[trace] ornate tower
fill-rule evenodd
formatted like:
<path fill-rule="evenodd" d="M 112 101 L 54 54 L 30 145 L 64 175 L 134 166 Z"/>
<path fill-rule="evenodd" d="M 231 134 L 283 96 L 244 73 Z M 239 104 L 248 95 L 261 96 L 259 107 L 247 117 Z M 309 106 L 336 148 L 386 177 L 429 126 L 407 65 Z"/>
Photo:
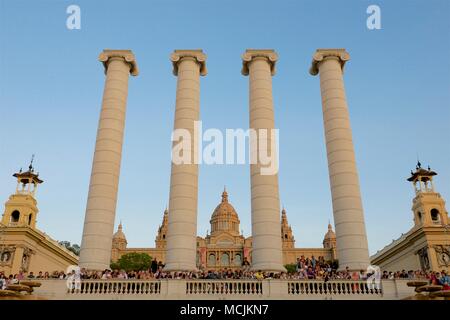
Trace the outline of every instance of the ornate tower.
<path fill-rule="evenodd" d="M 421 164 L 418 160 L 415 170 L 407 180 L 413 184 L 415 195 L 412 206 L 414 225 L 408 232 L 402 233 L 401 237 L 377 252 L 371 259 L 371 263 L 377 265 L 383 270 L 391 271 L 400 269 L 411 270 L 438 271 L 446 270 L 446 272 L 450 272 L 450 243 L 448 217 L 448 213 L 445 207 L 445 201 L 436 190 L 432 179 L 438 174 L 429 168 L 422 168 Z"/>
<path fill-rule="evenodd" d="M 335 232 L 333 231 L 331 223 L 329 223 L 328 226 L 328 230 L 324 237 L 323 243 L 323 247 L 326 249 L 329 249 L 331 252 L 331 259 L 334 260 L 336 259 L 336 252 L 337 244 Z"/>
<path fill-rule="evenodd" d="M 323 247 L 327 249 L 335 249 L 336 247 L 336 236 L 332 228 L 332 226 L 329 222 L 328 226 L 328 230 L 324 237 L 323 243 Z"/>
<path fill-rule="evenodd" d="M 155 244 L 157 249 L 165 249 L 166 247 L 166 238 L 168 227 L 168 212 L 167 207 L 164 212 L 162 224 L 159 227 L 157 236 L 155 240 Z"/>
<path fill-rule="evenodd" d="M 416 195 L 413 200 L 412 210 L 414 215 L 414 221 L 415 227 L 440 226 L 444 226 L 448 225 L 448 213 L 445 208 L 445 202 L 441 195 L 434 190 L 433 177 L 437 175 L 437 173 L 431 170 L 428 165 L 428 169 L 422 168 L 419 161 L 416 166 L 416 172 L 411 171 L 411 176 L 407 180 L 413 183 L 414 190 Z"/>
<path fill-rule="evenodd" d="M 286 211 L 284 208 L 282 210 L 281 223 L 282 249 L 293 249 L 295 246 L 295 240 L 293 236 L 291 227 L 288 223 Z"/>
<path fill-rule="evenodd" d="M 39 178 L 39 174 L 34 171 L 33 164 L 33 159 L 32 159 L 27 172 L 22 172 L 22 169 L 13 175 L 17 180 L 16 192 L 10 196 L 8 200 L 5 204 L 5 211 L 2 218 L 2 224 L 9 226 L 28 226 L 32 228 L 36 228 L 36 217 L 38 212 L 37 203 L 35 197 L 37 189 L 37 186 L 44 182 Z"/>
<path fill-rule="evenodd" d="M 120 221 L 117 232 L 113 234 L 112 244 L 111 259 L 112 261 L 116 261 L 120 258 L 121 254 L 120 251 L 121 251 L 125 250 L 127 246 L 127 242 L 126 237 L 123 231 L 122 223 Z"/>
<path fill-rule="evenodd" d="M 122 250 L 126 249 L 127 245 L 127 242 L 126 237 L 123 231 L 123 228 L 122 223 L 120 223 L 117 231 L 113 236 L 113 248 L 116 248 Z"/>

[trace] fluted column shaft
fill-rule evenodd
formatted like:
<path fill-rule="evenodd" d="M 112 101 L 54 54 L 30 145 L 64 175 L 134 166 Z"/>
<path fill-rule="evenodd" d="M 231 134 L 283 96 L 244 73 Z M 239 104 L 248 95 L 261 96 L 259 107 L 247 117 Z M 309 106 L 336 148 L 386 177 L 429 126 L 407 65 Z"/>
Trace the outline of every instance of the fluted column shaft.
<path fill-rule="evenodd" d="M 172 61 L 174 65 L 174 74 L 178 76 L 177 83 L 174 129 L 186 129 L 190 134 L 190 150 L 185 150 L 191 153 L 191 163 L 178 164 L 173 162 L 171 168 L 170 191 L 167 240 L 167 251 L 165 271 L 191 271 L 196 270 L 196 248 L 197 226 L 198 170 L 198 165 L 194 163 L 195 153 L 198 149 L 198 142 L 194 135 L 194 123 L 199 120 L 200 98 L 200 75 L 206 75 L 206 70 L 204 64 L 206 57 L 201 51 L 193 50 L 176 50 L 172 56 Z"/>
<path fill-rule="evenodd" d="M 311 69 L 312 74 L 320 73 L 320 84 L 322 100 L 324 128 L 333 208 L 339 264 L 341 270 L 347 267 L 351 270 L 365 270 L 369 264 L 369 254 L 357 168 L 355 159 L 349 115 L 343 80 L 343 69 L 345 62 L 349 60 L 349 54 L 343 49 L 318 50 L 314 56 L 313 65 Z"/>
<path fill-rule="evenodd" d="M 105 50 L 100 56 L 100 61 L 104 62 L 106 77 L 101 112 L 98 126 L 94 157 L 92 167 L 82 240 L 79 263 L 81 267 L 93 270 L 102 270 L 110 267 L 111 253 L 118 188 L 121 160 L 122 146 L 125 122 L 126 105 L 128 90 L 128 82 L 129 74 L 137 75 L 137 68 L 133 54 L 128 50 Z"/>
<path fill-rule="evenodd" d="M 250 166 L 251 178 L 251 209 L 252 231 L 252 269 L 267 271 L 285 271 L 282 260 L 282 247 L 280 221 L 280 211 L 278 181 L 278 174 L 262 174 L 262 165 L 259 157 L 262 140 L 265 140 L 267 148 L 267 155 L 278 150 L 272 150 L 272 129 L 275 129 L 272 92 L 272 76 L 275 72 L 276 53 L 272 50 L 247 50 L 243 57 L 243 75 L 249 75 L 249 95 L 250 129 L 257 133 L 257 142 L 250 138 L 250 147 L 253 159 Z M 266 131 L 266 135 L 260 135 L 261 129 Z"/>

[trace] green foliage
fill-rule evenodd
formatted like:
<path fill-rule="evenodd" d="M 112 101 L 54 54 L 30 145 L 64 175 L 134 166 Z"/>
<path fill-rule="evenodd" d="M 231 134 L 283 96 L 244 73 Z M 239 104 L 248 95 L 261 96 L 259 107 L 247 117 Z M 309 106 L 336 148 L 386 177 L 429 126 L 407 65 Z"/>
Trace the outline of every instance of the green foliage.
<path fill-rule="evenodd" d="M 288 273 L 295 273 L 296 271 L 296 264 L 294 263 L 290 263 L 292 264 L 287 264 L 283 266 L 286 268 L 286 269 Z"/>
<path fill-rule="evenodd" d="M 124 255 L 115 263 L 111 263 L 111 269 L 122 269 L 126 271 L 133 271 L 146 270 L 150 268 L 152 257 L 145 253 L 129 253 Z"/>
<path fill-rule="evenodd" d="M 119 270 L 121 269 L 119 263 L 117 262 L 111 262 L 110 267 L 111 270 Z"/>
<path fill-rule="evenodd" d="M 59 244 L 64 246 L 65 247 L 70 251 L 74 253 L 75 255 L 79 256 L 80 252 L 80 246 L 77 244 L 72 244 L 68 241 L 59 241 Z"/>

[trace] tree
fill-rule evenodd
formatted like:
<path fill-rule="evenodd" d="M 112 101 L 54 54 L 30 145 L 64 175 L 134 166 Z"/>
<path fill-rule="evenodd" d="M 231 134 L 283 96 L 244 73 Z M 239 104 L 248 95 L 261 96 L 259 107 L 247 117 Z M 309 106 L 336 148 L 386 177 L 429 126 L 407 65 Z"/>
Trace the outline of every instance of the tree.
<path fill-rule="evenodd" d="M 126 271 L 133 271 L 146 270 L 150 268 L 152 257 L 145 253 L 129 253 L 124 255 L 115 263 L 111 263 L 111 269 L 122 269 Z"/>
<path fill-rule="evenodd" d="M 75 255 L 79 256 L 80 252 L 80 246 L 77 244 L 76 244 L 70 245 L 72 244 L 68 241 L 59 241 L 59 244 L 62 245 L 70 251 L 74 253 Z"/>
<path fill-rule="evenodd" d="M 286 269 L 288 273 L 295 273 L 296 271 L 296 264 L 294 263 L 290 263 L 292 264 L 287 264 L 283 266 L 286 268 Z"/>

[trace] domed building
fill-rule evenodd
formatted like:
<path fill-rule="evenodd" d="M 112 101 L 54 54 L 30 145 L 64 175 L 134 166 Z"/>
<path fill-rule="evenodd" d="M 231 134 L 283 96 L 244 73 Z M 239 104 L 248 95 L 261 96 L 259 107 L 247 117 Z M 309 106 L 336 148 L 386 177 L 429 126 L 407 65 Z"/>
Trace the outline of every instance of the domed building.
<path fill-rule="evenodd" d="M 251 260 L 250 254 L 251 242 L 251 237 L 246 239 L 243 235 L 239 233 L 240 227 L 240 221 L 237 213 L 232 205 L 228 202 L 228 194 L 225 189 L 222 194 L 222 201 L 215 209 L 210 219 L 211 229 L 211 234 L 207 234 L 205 238 L 197 237 L 197 266 L 205 266 L 209 269 L 234 268 L 241 268 L 244 259 Z"/>
<path fill-rule="evenodd" d="M 221 201 L 216 207 L 213 212 L 210 220 L 211 232 L 207 233 L 205 237 L 197 236 L 197 267 L 201 269 L 214 270 L 227 268 L 228 269 L 241 269 L 246 259 L 251 265 L 252 257 L 252 237 L 244 237 L 240 230 L 240 220 L 237 212 L 229 200 L 228 192 L 224 188 Z M 326 261 L 332 261 L 336 259 L 336 238 L 330 223 L 328 226 L 328 231 L 324 237 L 323 248 L 296 248 L 294 239 L 292 229 L 288 222 L 286 209 L 282 209 L 280 220 L 283 254 L 283 264 L 288 264 L 295 263 L 300 256 L 322 258 Z M 112 253 L 112 262 L 117 261 L 122 255 L 133 252 L 146 253 L 165 264 L 166 248 L 166 238 L 168 222 L 168 211 L 167 208 L 164 212 L 162 223 L 159 227 L 155 242 L 155 248 L 127 248 L 127 243 L 121 222 L 113 238 Z"/>

